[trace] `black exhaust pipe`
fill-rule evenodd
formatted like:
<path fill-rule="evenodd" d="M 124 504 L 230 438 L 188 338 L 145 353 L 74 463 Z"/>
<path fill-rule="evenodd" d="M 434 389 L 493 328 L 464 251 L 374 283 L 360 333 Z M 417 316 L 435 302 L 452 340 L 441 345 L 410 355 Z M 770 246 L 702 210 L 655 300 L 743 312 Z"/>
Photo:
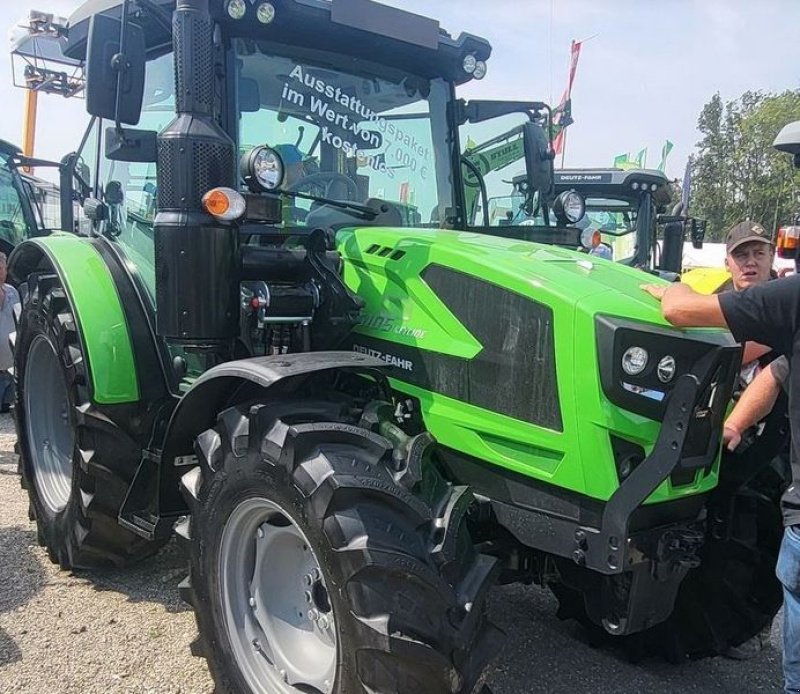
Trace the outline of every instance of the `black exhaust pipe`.
<path fill-rule="evenodd" d="M 235 144 L 214 120 L 214 99 L 215 89 L 213 24 L 209 12 L 208 0 L 178 0 L 173 17 L 173 39 L 175 66 L 176 118 L 158 135 L 157 212 L 154 231 L 155 240 L 157 331 L 163 337 L 185 343 L 231 342 L 238 334 L 239 275 L 238 227 L 216 221 L 202 210 L 201 197 L 210 189 L 220 186 L 236 188 Z"/>

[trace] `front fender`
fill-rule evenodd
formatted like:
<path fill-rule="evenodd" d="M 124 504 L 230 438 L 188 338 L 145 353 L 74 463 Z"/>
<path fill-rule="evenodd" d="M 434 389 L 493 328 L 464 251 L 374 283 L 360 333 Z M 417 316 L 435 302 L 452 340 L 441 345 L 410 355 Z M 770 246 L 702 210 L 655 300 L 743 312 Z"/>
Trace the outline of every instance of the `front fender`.
<path fill-rule="evenodd" d="M 203 431 L 214 426 L 217 414 L 231 403 L 235 392 L 244 384 L 250 383 L 265 389 L 269 389 L 280 383 L 287 388 L 281 388 L 282 394 L 301 385 L 301 377 L 325 371 L 341 369 L 369 374 L 378 380 L 387 392 L 385 397 L 390 397 L 388 382 L 383 372 L 391 367 L 384 361 L 361 353 L 341 351 L 299 353 L 243 359 L 224 363 L 214 367 L 203 373 L 182 398 L 173 412 L 165 434 L 162 457 L 162 468 L 169 467 L 175 457 L 191 453 L 194 439 Z"/>

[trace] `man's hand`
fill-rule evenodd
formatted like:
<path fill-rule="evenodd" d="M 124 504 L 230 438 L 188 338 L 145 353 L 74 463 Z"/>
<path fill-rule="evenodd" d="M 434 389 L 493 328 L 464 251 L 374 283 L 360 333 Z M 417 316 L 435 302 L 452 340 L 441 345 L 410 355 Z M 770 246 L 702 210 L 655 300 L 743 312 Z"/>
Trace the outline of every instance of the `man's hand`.
<path fill-rule="evenodd" d="M 720 306 L 718 296 L 699 294 L 686 284 L 677 282 L 672 284 L 662 285 L 640 285 L 643 290 L 661 302 L 662 313 L 666 320 L 678 327 L 727 327 Z"/>
<path fill-rule="evenodd" d="M 641 288 L 653 297 L 659 301 L 663 299 L 666 289 L 671 285 L 650 284 L 641 285 Z"/>
<path fill-rule="evenodd" d="M 726 446 L 727 450 L 733 452 L 738 447 L 741 442 L 742 437 L 741 433 L 735 427 L 725 424 L 723 431 L 723 444 Z"/>

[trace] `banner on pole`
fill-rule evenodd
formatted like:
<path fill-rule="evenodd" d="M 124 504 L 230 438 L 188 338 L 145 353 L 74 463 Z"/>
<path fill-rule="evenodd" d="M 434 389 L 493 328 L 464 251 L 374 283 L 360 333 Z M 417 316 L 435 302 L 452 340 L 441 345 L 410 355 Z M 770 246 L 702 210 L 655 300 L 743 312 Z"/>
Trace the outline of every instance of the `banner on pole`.
<path fill-rule="evenodd" d="M 565 130 L 570 124 L 574 122 L 571 116 L 571 90 L 574 82 L 576 70 L 582 43 L 573 40 L 571 44 L 570 64 L 567 87 L 562 95 L 560 103 L 553 111 L 553 119 L 551 137 L 553 141 L 553 147 L 555 154 L 561 154 L 564 147 Z"/>
<path fill-rule="evenodd" d="M 640 162 L 641 158 L 646 156 L 646 150 L 641 150 L 635 159 L 631 157 L 630 153 L 626 153 L 615 156 L 613 166 L 618 169 L 627 170 L 639 168 L 643 168 Z"/>
<path fill-rule="evenodd" d="M 666 161 L 669 154 L 672 150 L 674 145 L 670 140 L 666 140 L 662 148 L 661 156 L 661 160 L 658 166 L 658 171 L 665 172 Z"/>

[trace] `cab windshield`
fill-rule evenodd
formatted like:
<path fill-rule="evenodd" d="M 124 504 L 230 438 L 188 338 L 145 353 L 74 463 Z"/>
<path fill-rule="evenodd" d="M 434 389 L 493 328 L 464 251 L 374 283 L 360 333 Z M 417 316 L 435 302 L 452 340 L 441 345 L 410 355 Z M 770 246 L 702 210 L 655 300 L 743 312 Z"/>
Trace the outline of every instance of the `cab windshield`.
<path fill-rule="evenodd" d="M 325 198 L 363 203 L 371 199 L 391 203 L 399 226 L 438 226 L 452 213 L 453 203 L 447 133 L 446 110 L 451 88 L 445 81 L 424 79 L 408 73 L 349 59 L 346 70 L 336 65 L 342 59 L 317 52 L 291 56 L 273 52 L 274 46 L 242 39 L 234 42 L 239 66 L 238 83 L 239 147 L 242 154 L 254 146 L 267 145 L 279 151 L 285 166 L 283 189 Z M 320 214 L 343 216 L 340 209 L 297 198 L 285 202 L 283 225 L 288 226 L 320 226 Z"/>
<path fill-rule="evenodd" d="M 636 234 L 639 205 L 639 201 L 626 198 L 612 198 L 588 197 L 586 201 L 586 215 L 576 226 L 594 231 L 599 231 L 602 244 L 609 248 L 611 259 L 624 263 L 635 256 L 638 239 Z"/>

